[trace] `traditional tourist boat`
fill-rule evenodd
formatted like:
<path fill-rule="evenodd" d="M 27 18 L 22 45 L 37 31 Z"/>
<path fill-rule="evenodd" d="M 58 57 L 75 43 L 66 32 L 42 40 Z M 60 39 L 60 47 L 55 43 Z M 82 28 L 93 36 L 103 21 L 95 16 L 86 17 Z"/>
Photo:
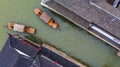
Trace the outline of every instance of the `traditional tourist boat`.
<path fill-rule="evenodd" d="M 55 29 L 58 27 L 58 24 L 46 13 L 42 11 L 38 8 L 34 8 L 34 12 L 39 18 L 43 20 L 46 24 Z"/>
<path fill-rule="evenodd" d="M 7 25 L 7 27 L 8 29 L 20 32 L 25 32 L 30 34 L 34 34 L 35 33 L 35 29 L 24 25 L 22 24 L 13 23 L 9 22 Z"/>

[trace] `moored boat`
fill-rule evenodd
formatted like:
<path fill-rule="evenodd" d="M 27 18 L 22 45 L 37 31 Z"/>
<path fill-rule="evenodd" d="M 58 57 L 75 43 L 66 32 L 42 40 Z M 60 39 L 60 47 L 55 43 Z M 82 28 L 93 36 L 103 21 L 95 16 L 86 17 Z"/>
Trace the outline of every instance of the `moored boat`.
<path fill-rule="evenodd" d="M 85 65 L 70 57 L 66 54 L 49 45 L 43 42 L 44 43 L 39 44 L 35 43 L 32 41 L 23 36 L 12 36 L 10 33 L 9 36 L 1 52 L 0 53 L 0 67 L 88 67 L 86 66 Z"/>
<path fill-rule="evenodd" d="M 13 30 L 19 32 L 25 32 L 30 34 L 34 34 L 35 33 L 35 29 L 31 27 L 26 26 L 22 24 L 19 24 L 10 22 L 7 24 L 7 28 L 11 30 Z"/>
<path fill-rule="evenodd" d="M 55 29 L 58 28 L 58 24 L 46 13 L 42 11 L 38 8 L 34 8 L 34 13 L 41 19 L 49 26 Z"/>

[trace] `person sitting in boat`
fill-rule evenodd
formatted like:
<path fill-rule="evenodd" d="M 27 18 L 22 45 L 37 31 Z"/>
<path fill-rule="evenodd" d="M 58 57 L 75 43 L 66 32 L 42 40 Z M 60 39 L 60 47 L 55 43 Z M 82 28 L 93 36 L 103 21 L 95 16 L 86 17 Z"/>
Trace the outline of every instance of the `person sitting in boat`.
<path fill-rule="evenodd" d="M 38 8 L 34 8 L 34 11 L 36 15 L 46 23 L 51 27 L 55 29 L 58 27 L 58 24 L 54 22 L 54 21 L 47 13 L 43 12 L 39 9 Z"/>
<path fill-rule="evenodd" d="M 35 29 L 30 27 L 25 26 L 25 25 L 13 23 L 9 22 L 7 25 L 7 27 L 8 29 L 20 32 L 25 32 L 30 34 L 34 34 L 35 33 Z"/>

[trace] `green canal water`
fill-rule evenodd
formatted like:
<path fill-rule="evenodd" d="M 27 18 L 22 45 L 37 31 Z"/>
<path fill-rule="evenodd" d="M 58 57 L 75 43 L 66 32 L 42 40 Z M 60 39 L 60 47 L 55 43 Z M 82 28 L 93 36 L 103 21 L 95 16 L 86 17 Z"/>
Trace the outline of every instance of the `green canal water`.
<path fill-rule="evenodd" d="M 26 34 L 15 32 L 9 30 L 5 27 L 8 21 L 24 24 L 33 27 L 37 29 L 35 36 L 40 38 L 44 41 L 49 43 L 55 46 L 70 55 L 73 56 L 92 67 L 120 67 L 120 58 L 116 56 L 116 50 L 109 46 L 105 43 L 88 33 L 84 30 L 78 27 L 72 23 L 55 13 L 54 13 L 47 9 L 41 6 L 40 5 L 40 0 L 0 0 L 0 48 L 1 50 L 8 36 L 6 32 L 13 33 L 24 35 L 29 35 L 27 34 Z M 39 19 L 38 18 L 33 12 L 33 10 L 35 7 L 39 7 L 40 8 L 44 11 L 48 13 L 48 14 L 52 16 L 59 25 L 61 30 L 56 30 L 52 29 L 46 25 Z"/>

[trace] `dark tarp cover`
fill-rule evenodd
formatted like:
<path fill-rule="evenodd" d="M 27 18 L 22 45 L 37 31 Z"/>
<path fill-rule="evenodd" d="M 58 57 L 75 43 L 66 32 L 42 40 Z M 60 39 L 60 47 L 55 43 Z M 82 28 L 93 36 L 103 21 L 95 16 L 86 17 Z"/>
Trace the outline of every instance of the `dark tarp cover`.
<path fill-rule="evenodd" d="M 40 54 L 38 54 L 38 53 L 35 47 L 34 47 L 29 44 L 28 45 L 24 44 L 24 41 L 22 40 L 18 40 L 20 39 L 15 38 L 11 35 L 9 33 L 9 37 L 6 42 L 1 52 L 0 53 L 0 67 L 63 67 L 58 64 L 53 63 L 55 62 L 50 62 L 53 60 L 47 59 Z M 15 51 L 14 47 L 15 48 L 30 56 L 32 58 L 28 58 L 20 54 L 16 51 Z"/>

